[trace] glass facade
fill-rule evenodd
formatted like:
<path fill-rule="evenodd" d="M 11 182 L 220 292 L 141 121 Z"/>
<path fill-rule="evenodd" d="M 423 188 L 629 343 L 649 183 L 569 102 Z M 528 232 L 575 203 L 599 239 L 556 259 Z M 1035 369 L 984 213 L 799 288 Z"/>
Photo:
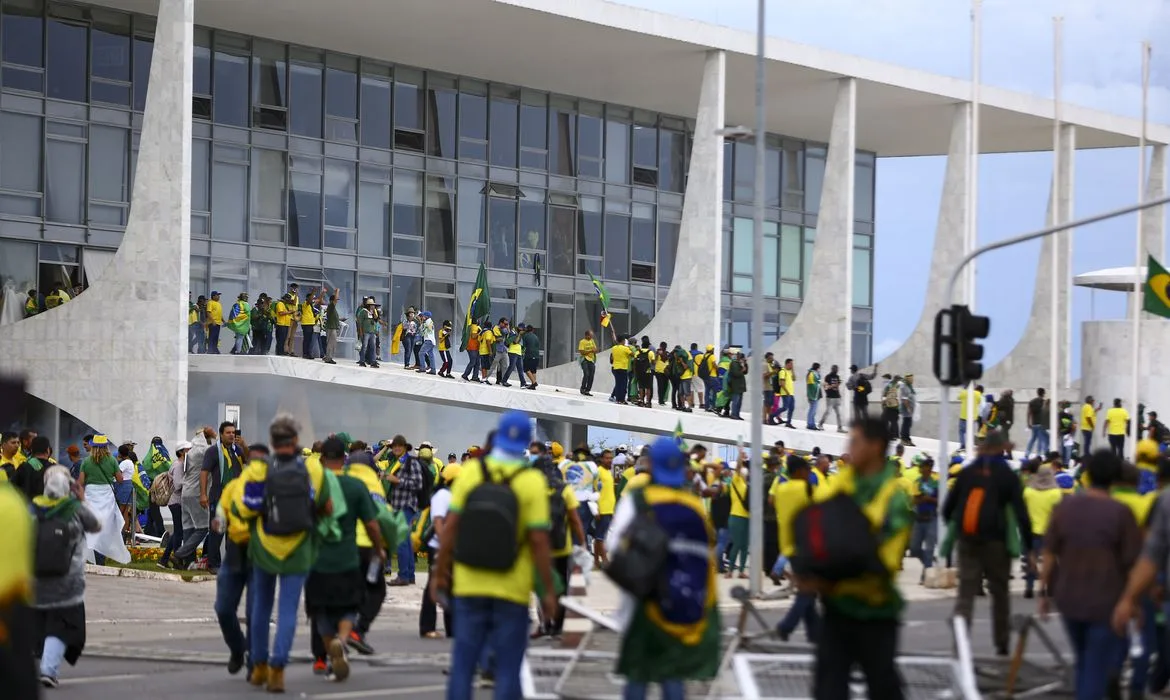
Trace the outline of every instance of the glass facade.
<path fill-rule="evenodd" d="M 346 308 L 363 296 L 375 296 L 394 318 L 405 305 L 428 306 L 439 319 L 461 319 L 479 263 L 487 264 L 494 316 L 512 316 L 545 331 L 545 365 L 571 361 L 576 337 L 601 316 L 588 274 L 606 281 L 616 331 L 637 333 L 652 318 L 672 283 L 693 120 L 197 27 L 193 95 L 191 289 L 194 294 L 280 293 L 291 281 L 340 287 Z M 92 7 L 31 0 L 0 0 L 0 276 L 45 291 L 64 274 L 81 286 L 118 246 L 126 224 L 152 48 L 154 18 Z M 799 309 L 816 222 L 826 148 L 770 135 L 768 152 L 767 337 L 777 337 Z M 731 341 L 746 344 L 753 161 L 751 144 L 727 144 L 724 330 Z M 856 259 L 863 288 L 855 289 L 855 352 L 869 353 L 874 158 L 859 152 Z"/>

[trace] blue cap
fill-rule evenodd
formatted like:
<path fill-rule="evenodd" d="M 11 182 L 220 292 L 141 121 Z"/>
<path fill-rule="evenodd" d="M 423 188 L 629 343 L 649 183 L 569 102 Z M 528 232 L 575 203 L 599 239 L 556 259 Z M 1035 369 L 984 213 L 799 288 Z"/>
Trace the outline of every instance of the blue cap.
<path fill-rule="evenodd" d="M 649 455 L 651 462 L 651 479 L 653 483 L 669 487 L 678 487 L 683 485 L 687 479 L 689 466 L 687 456 L 680 450 L 678 442 L 674 437 L 664 437 L 657 438 L 650 446 Z"/>
<path fill-rule="evenodd" d="M 431 318 L 432 316 L 431 312 L 429 311 L 422 311 L 422 316 L 426 318 Z"/>
<path fill-rule="evenodd" d="M 532 436 L 531 421 L 525 412 L 513 410 L 505 413 L 501 416 L 494 438 L 494 447 L 508 454 L 520 456 L 528 449 Z"/>

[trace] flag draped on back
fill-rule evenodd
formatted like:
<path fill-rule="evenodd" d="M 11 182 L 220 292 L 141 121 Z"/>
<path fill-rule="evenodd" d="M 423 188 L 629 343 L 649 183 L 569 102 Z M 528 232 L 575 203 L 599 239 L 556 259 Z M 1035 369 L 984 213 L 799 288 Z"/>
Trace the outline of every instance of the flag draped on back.
<path fill-rule="evenodd" d="M 165 447 L 161 447 L 151 444 L 142 462 L 143 466 L 152 482 L 160 474 L 169 470 L 171 466 L 172 461 Z"/>
<path fill-rule="evenodd" d="M 597 296 L 602 308 L 602 312 L 600 321 L 603 327 L 608 327 L 610 323 L 610 319 L 608 311 L 610 300 L 609 294 L 602 283 L 590 272 L 591 282 L 595 289 Z"/>
<path fill-rule="evenodd" d="M 1147 270 L 1143 307 L 1146 312 L 1170 319 L 1170 274 L 1152 255 L 1148 257 Z"/>
<path fill-rule="evenodd" d="M 683 435 L 683 427 L 680 419 L 677 423 L 673 433 L 673 436 L 679 445 L 679 449 L 685 452 L 687 448 L 686 447 Z"/>
<path fill-rule="evenodd" d="M 472 325 L 477 321 L 486 317 L 490 317 L 490 297 L 487 283 L 485 266 L 481 262 L 474 287 L 468 303 L 460 347 L 460 351 L 465 351 L 471 332 Z"/>

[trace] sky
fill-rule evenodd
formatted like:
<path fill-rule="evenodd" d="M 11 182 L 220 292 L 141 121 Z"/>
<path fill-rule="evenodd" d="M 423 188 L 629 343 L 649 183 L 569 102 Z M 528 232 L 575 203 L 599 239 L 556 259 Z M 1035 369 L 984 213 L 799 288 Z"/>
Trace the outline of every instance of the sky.
<path fill-rule="evenodd" d="M 1049 97 L 1053 94 L 1053 16 L 1064 16 L 1063 98 L 1068 102 L 1132 117 L 1141 116 L 1141 42 L 1148 39 L 1153 46 L 1149 116 L 1152 122 L 1170 123 L 1170 0 L 983 0 L 983 83 Z M 971 3 L 967 0 L 825 0 L 809 3 L 768 1 L 768 35 L 963 79 L 971 75 Z M 893 351 L 911 334 L 921 315 L 945 166 L 944 157 L 879 159 L 877 173 L 874 293 L 874 358 L 879 360 Z M 1043 227 L 1052 172 L 1052 153 L 987 155 L 980 158 L 978 240 L 985 243 Z M 1036 278 L 1040 243 L 1036 242 L 988 254 L 979 261 L 976 305 L 978 312 L 992 317 L 992 333 L 987 343 L 987 360 L 992 364 L 1006 355 L 1024 333 Z M 1137 149 L 1078 151 L 1075 163 L 1074 217 L 1079 218 L 1137 201 Z M 1073 275 L 1105 267 L 1133 266 L 1136 214 L 1079 230 L 1074 235 Z M 756 30 L 756 0 L 621 0 L 625 4 L 746 30 Z M 1094 313 L 1097 319 L 1125 317 L 1125 298 L 1120 294 L 1076 289 L 1073 301 L 1073 375 L 1079 375 L 1080 324 Z"/>

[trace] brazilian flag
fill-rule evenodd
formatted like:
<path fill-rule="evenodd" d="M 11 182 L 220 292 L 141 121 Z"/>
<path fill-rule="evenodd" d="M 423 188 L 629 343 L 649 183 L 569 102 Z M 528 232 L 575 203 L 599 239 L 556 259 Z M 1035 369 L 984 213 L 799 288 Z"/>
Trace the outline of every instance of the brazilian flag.
<path fill-rule="evenodd" d="M 148 450 L 145 457 L 142 461 L 142 465 L 145 469 L 150 480 L 153 481 L 161 474 L 168 471 L 172 465 L 172 461 L 167 450 L 164 446 L 152 444 Z"/>
<path fill-rule="evenodd" d="M 1170 274 L 1152 255 L 1148 257 L 1146 282 L 1143 307 L 1146 312 L 1166 318 L 1170 318 Z"/>
<path fill-rule="evenodd" d="M 602 283 L 590 272 L 590 280 L 595 290 L 602 309 L 602 313 L 600 321 L 603 327 L 609 327 L 610 319 L 608 309 L 610 302 L 610 298 L 609 294 Z"/>
<path fill-rule="evenodd" d="M 474 289 L 468 302 L 463 333 L 460 346 L 460 351 L 465 351 L 471 332 L 471 328 L 474 323 L 486 317 L 490 319 L 490 296 L 487 283 L 485 266 L 481 262 L 478 272 Z"/>

